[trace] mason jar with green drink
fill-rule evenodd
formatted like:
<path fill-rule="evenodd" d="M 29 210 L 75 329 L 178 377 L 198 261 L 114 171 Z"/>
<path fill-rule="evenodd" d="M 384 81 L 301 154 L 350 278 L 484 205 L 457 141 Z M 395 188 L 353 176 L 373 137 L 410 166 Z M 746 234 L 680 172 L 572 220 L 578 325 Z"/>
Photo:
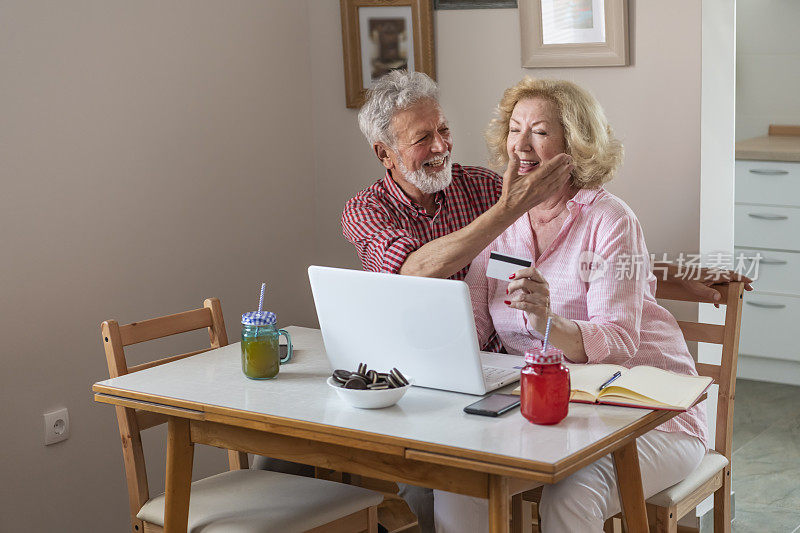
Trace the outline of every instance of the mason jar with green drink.
<path fill-rule="evenodd" d="M 242 314 L 241 347 L 242 369 L 246 377 L 253 379 L 273 379 L 279 372 L 280 364 L 287 362 L 292 358 L 292 346 L 290 334 L 285 330 L 276 328 L 277 317 L 274 313 L 267 311 L 253 311 Z M 282 334 L 286 338 L 288 350 L 286 356 L 281 359 L 279 339 Z"/>

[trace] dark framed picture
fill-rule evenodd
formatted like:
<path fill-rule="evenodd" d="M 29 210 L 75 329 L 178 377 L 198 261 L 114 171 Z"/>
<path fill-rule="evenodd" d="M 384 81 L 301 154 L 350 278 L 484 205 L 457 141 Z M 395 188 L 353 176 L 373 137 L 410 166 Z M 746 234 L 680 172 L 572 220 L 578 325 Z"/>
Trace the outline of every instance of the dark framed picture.
<path fill-rule="evenodd" d="M 496 8 L 517 8 L 517 0 L 434 0 L 434 9 L 438 10 L 457 9 L 473 9 Z"/>
<path fill-rule="evenodd" d="M 346 105 L 350 108 L 358 108 L 364 103 L 366 91 L 375 80 L 392 70 L 403 69 L 423 72 L 435 79 L 432 12 L 430 0 L 340 0 L 346 96 Z"/>

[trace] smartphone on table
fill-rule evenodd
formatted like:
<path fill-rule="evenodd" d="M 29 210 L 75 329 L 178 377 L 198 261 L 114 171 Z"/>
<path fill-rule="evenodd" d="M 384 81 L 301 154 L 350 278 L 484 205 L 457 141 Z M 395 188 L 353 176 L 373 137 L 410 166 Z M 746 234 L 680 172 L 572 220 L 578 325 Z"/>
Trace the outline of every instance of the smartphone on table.
<path fill-rule="evenodd" d="M 495 393 L 484 398 L 465 407 L 464 410 L 466 413 L 486 416 L 496 417 L 520 405 L 520 396 L 509 394 Z"/>

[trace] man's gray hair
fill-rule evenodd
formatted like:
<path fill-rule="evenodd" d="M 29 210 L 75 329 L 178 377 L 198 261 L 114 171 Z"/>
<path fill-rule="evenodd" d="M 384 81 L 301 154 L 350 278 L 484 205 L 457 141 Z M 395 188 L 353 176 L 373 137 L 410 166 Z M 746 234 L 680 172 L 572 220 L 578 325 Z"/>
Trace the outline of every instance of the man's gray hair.
<path fill-rule="evenodd" d="M 395 140 L 391 127 L 391 120 L 396 112 L 407 109 L 417 102 L 424 99 L 432 99 L 438 103 L 439 89 L 437 84 L 432 79 L 422 72 L 410 72 L 403 70 L 393 70 L 377 80 L 373 87 L 367 91 L 367 100 L 359 112 L 358 119 L 360 128 L 370 144 L 382 142 L 393 148 Z"/>

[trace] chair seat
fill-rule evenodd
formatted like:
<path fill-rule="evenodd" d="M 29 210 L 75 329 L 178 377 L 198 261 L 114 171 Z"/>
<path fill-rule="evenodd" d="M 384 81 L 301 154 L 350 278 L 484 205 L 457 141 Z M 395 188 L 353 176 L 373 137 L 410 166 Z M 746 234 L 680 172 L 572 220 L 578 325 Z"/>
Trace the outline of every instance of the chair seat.
<path fill-rule="evenodd" d="M 382 502 L 383 496 L 379 493 L 362 488 L 329 481 L 262 470 L 236 470 L 222 473 L 192 483 L 189 510 L 188 529 L 189 533 L 211 533 L 215 532 L 240 533 L 301 532 L 320 526 Z M 163 494 L 149 499 L 136 516 L 140 519 L 163 527 L 165 498 Z"/>
<path fill-rule="evenodd" d="M 670 507 L 677 504 L 710 479 L 729 463 L 728 459 L 724 456 L 713 450 L 709 450 L 701 461 L 700 465 L 689 475 L 682 481 L 656 494 L 647 500 L 648 503 L 661 507 Z"/>

